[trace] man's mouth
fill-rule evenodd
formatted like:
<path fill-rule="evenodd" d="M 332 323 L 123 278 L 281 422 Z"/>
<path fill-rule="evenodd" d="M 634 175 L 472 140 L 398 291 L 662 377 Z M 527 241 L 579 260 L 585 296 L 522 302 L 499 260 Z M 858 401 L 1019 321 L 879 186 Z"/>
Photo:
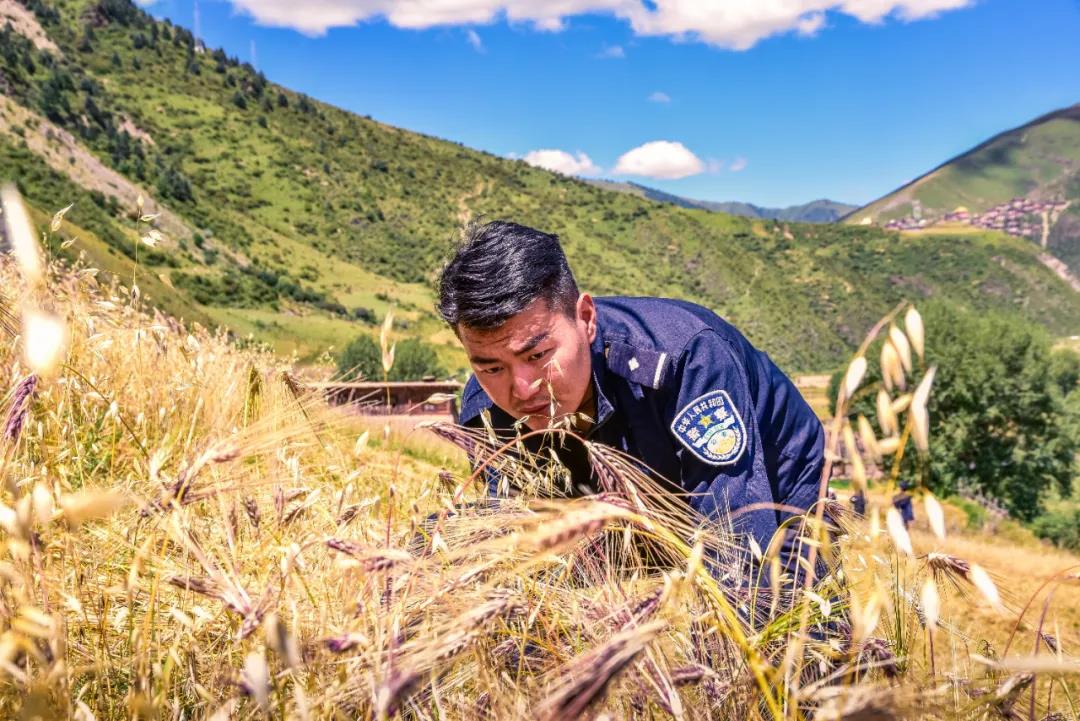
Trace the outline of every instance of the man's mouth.
<path fill-rule="evenodd" d="M 547 414 L 550 410 L 552 404 L 550 400 L 547 400 L 540 403 L 521 408 L 522 415 L 530 415 Z"/>

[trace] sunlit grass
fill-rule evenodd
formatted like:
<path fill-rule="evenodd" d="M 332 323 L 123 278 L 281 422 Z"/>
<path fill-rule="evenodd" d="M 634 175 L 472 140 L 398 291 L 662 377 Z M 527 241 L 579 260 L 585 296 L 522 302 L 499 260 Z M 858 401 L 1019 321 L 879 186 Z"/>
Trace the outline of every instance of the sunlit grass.
<path fill-rule="evenodd" d="M 869 519 L 857 519 L 835 505 L 817 507 L 791 527 L 826 563 L 810 586 L 780 567 L 775 543 L 763 549 L 731 536 L 722 522 L 701 527 L 680 501 L 610 448 L 592 447 L 592 462 L 604 491 L 596 498 L 555 499 L 563 481 L 559 469 L 519 463 L 484 433 L 443 425 L 432 431 L 353 415 L 303 391 L 283 359 L 137 309 L 128 288 L 100 284 L 86 269 L 51 266 L 42 285 L 31 286 L 7 257 L 0 260 L 0 398 L 0 715 L 87 718 L 449 718 L 810 718 L 1024 718 L 1056 712 L 1075 720 L 1072 648 L 1076 641 L 1075 557 L 989 540 L 961 529 L 960 513 L 948 510 L 944 541 L 917 524 L 908 557 L 906 536 L 886 522 L 890 482 L 874 486 Z M 30 309 L 60 318 L 68 332 L 59 363 L 30 368 L 23 356 Z M 481 503 L 483 488 L 465 460 L 466 450 L 516 479 L 527 491 L 496 506 Z M 912 454 L 922 408 L 916 399 L 902 415 L 894 446 Z M 941 599 L 939 623 L 925 625 L 928 578 Z M 840 406 L 865 388 L 856 363 Z M 924 376 L 916 353 L 906 371 L 913 382 Z M 976 569 L 986 568 L 998 589 L 989 589 Z M 846 419 L 829 425 L 837 442 Z M 836 525 L 835 547 L 822 531 Z"/>

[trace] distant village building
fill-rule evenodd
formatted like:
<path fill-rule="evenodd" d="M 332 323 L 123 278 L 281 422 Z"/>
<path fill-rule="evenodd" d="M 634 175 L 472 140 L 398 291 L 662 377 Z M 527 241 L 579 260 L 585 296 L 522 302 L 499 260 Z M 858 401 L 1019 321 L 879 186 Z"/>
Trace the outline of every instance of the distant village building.
<path fill-rule="evenodd" d="M 463 387 L 461 383 L 454 381 L 423 380 L 419 381 L 371 381 L 349 382 L 337 381 L 309 383 L 308 388 L 322 392 L 332 405 L 346 405 L 356 413 L 369 415 L 444 416 L 449 420 L 456 422 L 458 417 L 458 407 L 457 400 Z"/>
<path fill-rule="evenodd" d="M 940 222 L 964 224 L 984 229 L 1001 231 L 1016 237 L 1037 238 L 1043 233 L 1045 223 L 1053 222 L 1054 216 L 1065 210 L 1069 205 L 1068 201 L 1038 201 L 1025 198 L 1014 198 L 990 208 L 981 213 L 972 213 L 965 206 L 960 206 L 940 218 Z M 935 222 L 923 217 L 924 209 L 915 200 L 911 216 L 889 220 L 884 228 L 895 230 L 919 230 Z"/>
<path fill-rule="evenodd" d="M 964 223 L 970 220 L 970 214 L 967 208 L 963 206 L 958 206 L 953 212 L 946 214 L 943 218 L 943 222 L 953 222 Z"/>

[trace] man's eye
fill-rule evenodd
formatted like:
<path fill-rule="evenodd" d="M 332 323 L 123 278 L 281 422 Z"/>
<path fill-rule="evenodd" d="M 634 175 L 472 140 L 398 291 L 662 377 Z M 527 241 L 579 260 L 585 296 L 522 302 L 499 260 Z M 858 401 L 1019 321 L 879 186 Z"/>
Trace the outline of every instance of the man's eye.
<path fill-rule="evenodd" d="M 534 362 L 540 360 L 548 354 L 549 350 L 545 350 L 543 351 L 539 351 L 530 355 L 528 359 L 530 362 Z"/>
<path fill-rule="evenodd" d="M 483 368 L 480 372 L 486 375 L 494 375 L 501 371 L 501 368 L 497 367 L 491 367 L 487 368 Z"/>

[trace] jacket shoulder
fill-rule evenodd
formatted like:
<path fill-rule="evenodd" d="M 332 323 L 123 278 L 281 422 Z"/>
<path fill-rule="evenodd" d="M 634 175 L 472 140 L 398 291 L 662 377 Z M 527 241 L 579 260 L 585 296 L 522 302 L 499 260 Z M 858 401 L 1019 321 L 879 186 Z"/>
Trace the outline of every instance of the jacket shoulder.
<path fill-rule="evenodd" d="M 675 367 L 691 342 L 705 331 L 724 331 L 731 327 L 713 312 L 701 306 L 684 301 L 662 298 L 628 297 L 609 297 L 596 300 L 607 368 L 613 373 L 641 386 L 659 389 L 673 376 Z"/>

